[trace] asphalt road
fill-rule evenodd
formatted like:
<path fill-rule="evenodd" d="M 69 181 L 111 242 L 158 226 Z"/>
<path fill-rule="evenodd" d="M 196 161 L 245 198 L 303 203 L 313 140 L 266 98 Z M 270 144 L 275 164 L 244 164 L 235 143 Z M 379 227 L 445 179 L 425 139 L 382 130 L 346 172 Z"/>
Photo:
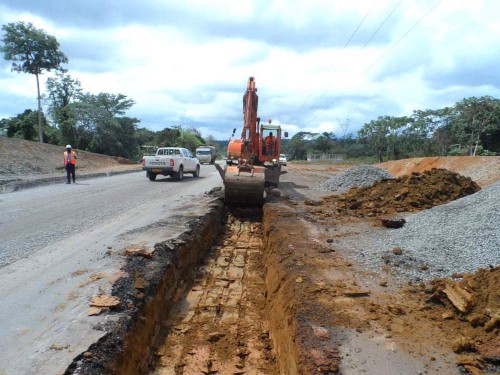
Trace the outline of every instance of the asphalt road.
<path fill-rule="evenodd" d="M 153 247 L 155 243 L 177 236 L 184 230 L 189 219 L 203 214 L 212 198 L 203 194 L 214 186 L 222 186 L 222 181 L 214 166 L 203 165 L 199 179 L 187 175 L 181 183 L 166 177 L 150 183 L 143 172 L 86 180 L 69 185 L 63 184 L 46 186 L 0 195 L 0 375 L 37 374 L 57 374 L 64 371 L 73 358 L 104 334 L 100 327 L 113 318 L 109 316 L 87 316 L 90 298 L 99 293 L 110 291 L 112 283 L 122 275 L 120 267 L 124 260 L 123 250 L 131 246 Z"/>

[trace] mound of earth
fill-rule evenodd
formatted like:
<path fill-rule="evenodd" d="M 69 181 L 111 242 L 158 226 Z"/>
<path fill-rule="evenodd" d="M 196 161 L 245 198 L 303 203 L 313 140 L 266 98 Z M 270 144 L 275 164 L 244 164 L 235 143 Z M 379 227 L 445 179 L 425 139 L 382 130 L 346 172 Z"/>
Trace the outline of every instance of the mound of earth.
<path fill-rule="evenodd" d="M 452 348 L 455 353 L 460 354 L 458 360 L 462 361 L 467 370 L 472 373 L 472 367 L 482 369 L 484 362 L 500 364 L 500 338 L 497 333 L 500 326 L 500 291 L 498 287 L 500 283 L 500 267 L 490 269 L 481 269 L 473 274 L 458 274 L 454 275 L 455 280 L 449 279 L 438 279 L 431 281 L 424 291 L 427 295 L 424 299 L 430 308 L 436 320 L 445 320 L 450 325 L 455 326 L 455 331 L 462 333 L 453 343 Z"/>
<path fill-rule="evenodd" d="M 341 196 L 332 196 L 323 198 L 326 203 L 334 206 L 334 212 L 343 214 L 347 213 L 357 216 L 377 216 L 383 214 L 389 214 L 397 212 L 407 212 L 427 209 L 437 205 L 443 204 L 474 193 L 480 190 L 480 186 L 469 178 L 444 169 L 433 169 L 420 173 L 414 173 L 392 180 L 384 180 L 375 182 L 372 186 L 367 187 L 353 188 Z"/>

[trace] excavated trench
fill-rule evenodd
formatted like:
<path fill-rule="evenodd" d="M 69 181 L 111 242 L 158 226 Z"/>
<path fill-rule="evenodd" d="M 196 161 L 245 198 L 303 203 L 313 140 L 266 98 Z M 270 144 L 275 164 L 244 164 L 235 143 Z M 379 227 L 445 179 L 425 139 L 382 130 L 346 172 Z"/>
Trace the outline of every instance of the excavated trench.
<path fill-rule="evenodd" d="M 119 280 L 113 288 L 113 295 L 121 299 L 119 307 L 108 312 L 113 317 L 108 325 L 96 328 L 108 331 L 104 337 L 74 359 L 66 374 L 219 374 L 277 374 L 280 368 L 274 346 L 289 348 L 289 343 L 278 343 L 273 335 L 268 319 L 265 257 L 263 251 L 262 210 L 245 210 L 229 213 L 220 200 L 214 200 L 206 215 L 190 222 L 189 227 L 179 238 L 156 244 L 154 252 L 137 252 L 129 256 L 124 270 L 128 276 Z M 286 367 L 295 368 L 294 360 L 284 353 Z M 287 316 L 279 316 L 277 321 L 292 322 Z"/>

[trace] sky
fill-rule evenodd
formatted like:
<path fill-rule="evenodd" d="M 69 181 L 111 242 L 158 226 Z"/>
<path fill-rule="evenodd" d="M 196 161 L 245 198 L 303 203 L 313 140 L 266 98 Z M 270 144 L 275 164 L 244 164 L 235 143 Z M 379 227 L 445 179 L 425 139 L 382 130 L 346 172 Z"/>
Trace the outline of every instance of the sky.
<path fill-rule="evenodd" d="M 488 95 L 500 98 L 500 78 L 498 66 L 500 61 L 500 2 L 495 0 L 248 0 L 0 0 L 0 25 L 20 21 L 29 22 L 56 38 L 69 61 L 64 67 L 71 77 L 80 80 L 83 92 L 122 94 L 136 102 L 126 115 L 140 119 L 139 126 L 155 131 L 178 125 L 199 130 L 202 135 L 228 140 L 234 127 L 239 133 L 243 124 L 242 99 L 249 76 L 255 77 L 259 98 L 259 115 L 264 122 L 271 118 L 292 136 L 300 131 L 331 132 L 340 137 L 350 133 L 355 135 L 362 126 L 380 116 L 409 116 L 416 110 L 435 109 L 451 106 L 467 97 Z M 0 119 L 15 116 L 27 109 L 36 109 L 36 81 L 33 75 L 11 71 L 11 63 L 0 57 Z M 45 93 L 45 81 L 54 73 L 45 73 L 41 78 L 41 90 Z"/>

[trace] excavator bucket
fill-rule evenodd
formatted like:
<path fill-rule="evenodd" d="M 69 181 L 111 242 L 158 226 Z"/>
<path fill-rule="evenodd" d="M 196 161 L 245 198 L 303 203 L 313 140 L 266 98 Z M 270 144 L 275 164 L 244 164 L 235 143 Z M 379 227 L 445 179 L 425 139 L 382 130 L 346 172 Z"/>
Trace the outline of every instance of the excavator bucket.
<path fill-rule="evenodd" d="M 259 206 L 263 204 L 264 197 L 265 177 L 265 168 L 256 166 L 250 170 L 246 170 L 237 165 L 228 165 L 224 172 L 225 202 L 230 205 L 235 204 L 253 206 Z"/>

